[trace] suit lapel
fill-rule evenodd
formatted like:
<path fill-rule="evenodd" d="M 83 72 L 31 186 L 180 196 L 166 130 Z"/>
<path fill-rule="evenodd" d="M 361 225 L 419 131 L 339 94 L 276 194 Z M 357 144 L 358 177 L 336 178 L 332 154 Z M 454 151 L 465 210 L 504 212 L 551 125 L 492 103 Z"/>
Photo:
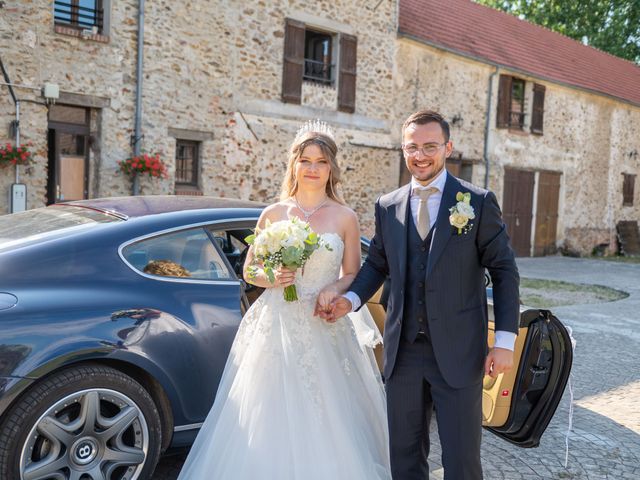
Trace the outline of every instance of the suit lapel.
<path fill-rule="evenodd" d="M 434 228 L 433 238 L 428 260 L 426 276 L 429 276 L 433 268 L 443 251 L 452 233 L 452 228 L 449 221 L 449 209 L 456 204 L 456 193 L 462 187 L 455 177 L 448 173 L 440 204 L 436 221 Z"/>
<path fill-rule="evenodd" d="M 394 232 L 397 232 L 394 239 L 394 246 L 397 250 L 397 255 L 401 277 L 403 279 L 406 272 L 407 252 L 407 232 L 409 213 L 409 202 L 411 187 L 412 186 L 409 184 L 398 191 L 398 195 L 395 200 L 395 220 L 403 227 L 398 229 L 393 229 Z"/>

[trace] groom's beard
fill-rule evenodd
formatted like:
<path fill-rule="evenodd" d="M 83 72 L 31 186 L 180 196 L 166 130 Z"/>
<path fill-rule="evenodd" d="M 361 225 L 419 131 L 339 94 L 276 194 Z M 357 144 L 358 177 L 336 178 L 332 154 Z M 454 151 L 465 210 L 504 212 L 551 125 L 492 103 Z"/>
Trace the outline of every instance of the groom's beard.
<path fill-rule="evenodd" d="M 443 162 L 442 166 L 436 171 L 432 169 L 431 171 L 420 174 L 418 171 L 411 171 L 410 169 L 412 175 L 418 182 L 426 184 L 428 183 L 440 174 L 445 167 L 445 163 Z"/>

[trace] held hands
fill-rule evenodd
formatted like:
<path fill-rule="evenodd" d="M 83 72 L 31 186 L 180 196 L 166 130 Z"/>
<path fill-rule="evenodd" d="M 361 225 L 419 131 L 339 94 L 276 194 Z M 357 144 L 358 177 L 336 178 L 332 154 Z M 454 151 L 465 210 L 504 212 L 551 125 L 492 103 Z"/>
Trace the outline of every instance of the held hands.
<path fill-rule="evenodd" d="M 327 315 L 332 311 L 332 303 L 335 298 L 339 296 L 339 293 L 332 284 L 322 289 L 317 298 L 314 314 L 323 318 Z"/>
<path fill-rule="evenodd" d="M 341 295 L 336 295 L 330 303 L 328 309 L 321 307 L 317 302 L 315 315 L 316 314 L 330 323 L 334 323 L 338 319 L 344 316 L 352 311 L 352 305 L 350 301 Z"/>
<path fill-rule="evenodd" d="M 493 378 L 495 378 L 501 373 L 505 373 L 509 371 L 513 368 L 514 358 L 514 353 L 510 350 L 502 348 L 492 348 L 487 355 L 485 362 L 484 371 L 485 375 L 489 375 Z"/>

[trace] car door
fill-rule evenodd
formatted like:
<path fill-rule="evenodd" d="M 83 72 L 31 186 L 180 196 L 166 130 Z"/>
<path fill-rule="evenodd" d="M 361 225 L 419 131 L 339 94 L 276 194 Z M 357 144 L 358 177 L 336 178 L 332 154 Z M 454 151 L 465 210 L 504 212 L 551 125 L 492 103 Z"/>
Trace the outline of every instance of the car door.
<path fill-rule="evenodd" d="M 553 416 L 562 397 L 569 375 L 572 363 L 572 352 L 571 339 L 566 328 L 549 310 L 537 309 L 521 309 L 520 323 L 514 351 L 514 368 L 506 374 L 500 374 L 496 379 L 486 375 L 483 380 L 482 404 L 483 426 L 496 435 L 521 447 L 535 447 L 539 445 L 541 437 Z M 385 283 L 367 304 L 380 332 L 384 330 L 385 309 L 389 288 L 389 279 Z M 487 342 L 490 347 L 494 345 L 493 301 L 492 290 L 488 287 L 489 325 Z M 382 346 L 377 346 L 376 355 L 379 366 L 382 366 Z M 362 254 L 364 259 L 367 253 L 368 240 L 362 239 Z"/>
<path fill-rule="evenodd" d="M 226 261 L 229 269 L 234 273 L 236 278 L 240 281 L 242 286 L 241 307 L 243 315 L 249 307 L 260 295 L 265 289 L 246 283 L 243 278 L 243 267 L 249 247 L 245 239 L 255 231 L 256 220 L 250 219 L 251 220 L 233 221 L 228 223 L 213 225 L 207 229 L 218 250 Z"/>

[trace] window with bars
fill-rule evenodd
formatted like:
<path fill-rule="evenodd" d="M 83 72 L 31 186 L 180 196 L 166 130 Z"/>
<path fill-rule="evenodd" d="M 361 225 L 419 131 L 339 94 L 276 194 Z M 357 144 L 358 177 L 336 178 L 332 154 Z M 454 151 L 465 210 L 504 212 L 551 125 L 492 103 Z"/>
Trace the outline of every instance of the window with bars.
<path fill-rule="evenodd" d="M 634 200 L 634 188 L 636 174 L 623 174 L 623 206 L 633 206 Z"/>
<path fill-rule="evenodd" d="M 199 158 L 200 142 L 183 140 L 178 139 L 176 142 L 176 166 L 175 181 L 176 185 L 198 188 Z"/>
<path fill-rule="evenodd" d="M 332 36 L 328 34 L 307 29 L 305 32 L 305 48 L 304 69 L 303 80 L 316 82 L 329 85 L 333 83 L 332 70 Z"/>
<path fill-rule="evenodd" d="M 104 28 L 104 9 L 103 0 L 54 0 L 54 20 L 56 24 L 90 30 L 95 29 L 97 33 L 102 33 Z"/>
<path fill-rule="evenodd" d="M 497 128 L 506 128 L 518 130 L 524 130 L 526 125 L 526 119 L 529 112 L 526 111 L 526 105 L 527 90 L 525 80 L 508 75 L 500 75 L 498 95 L 498 106 L 496 120 L 496 124 Z M 539 135 L 543 134 L 544 104 L 546 87 L 534 82 L 532 90 L 532 106 L 530 114 L 531 121 L 530 126 L 531 132 Z"/>
<path fill-rule="evenodd" d="M 284 55 L 282 85 L 282 101 L 286 103 L 301 104 L 303 81 L 311 81 L 331 85 L 337 84 L 338 102 L 338 110 L 354 114 L 356 105 L 357 47 L 357 37 L 343 33 L 329 33 L 314 30 L 302 22 L 286 18 L 284 40 Z M 335 49 L 339 51 L 338 58 L 333 58 Z M 339 48 L 335 48 L 334 42 L 338 42 Z"/>

